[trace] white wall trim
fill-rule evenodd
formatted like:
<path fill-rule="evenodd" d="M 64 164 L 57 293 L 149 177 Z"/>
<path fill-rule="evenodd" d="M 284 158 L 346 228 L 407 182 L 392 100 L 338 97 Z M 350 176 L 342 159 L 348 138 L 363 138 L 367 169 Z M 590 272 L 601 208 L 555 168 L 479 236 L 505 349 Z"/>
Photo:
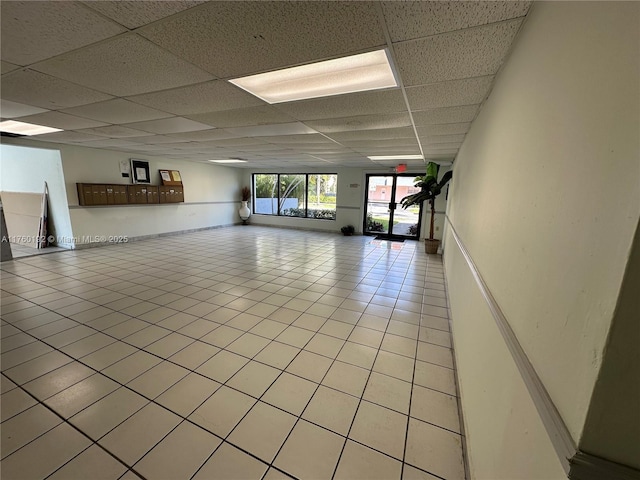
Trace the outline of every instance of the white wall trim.
<path fill-rule="evenodd" d="M 490 310 L 498 328 L 507 346 L 527 388 L 562 466 L 568 475 L 570 470 L 570 460 L 577 453 L 577 447 L 567 427 L 538 375 L 523 349 L 505 316 L 494 298 L 467 250 L 452 224 L 447 214 L 445 219 L 451 230 L 452 235 L 466 262 Z"/>

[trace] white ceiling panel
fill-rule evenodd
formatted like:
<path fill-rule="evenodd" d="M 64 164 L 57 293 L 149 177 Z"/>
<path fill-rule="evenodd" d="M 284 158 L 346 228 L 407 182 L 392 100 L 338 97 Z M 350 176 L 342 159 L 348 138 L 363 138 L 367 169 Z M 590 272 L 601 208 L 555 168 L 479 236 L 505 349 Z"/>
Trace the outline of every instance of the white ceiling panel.
<path fill-rule="evenodd" d="M 341 142 L 344 146 L 352 149 L 373 148 L 389 148 L 404 147 L 417 148 L 418 146 L 416 138 L 397 138 L 395 139 L 378 140 L 356 141 L 345 141 Z"/>
<path fill-rule="evenodd" d="M 113 124 L 129 123 L 164 118 L 172 116 L 171 114 L 150 108 L 119 98 L 104 102 L 100 102 L 83 106 L 64 109 L 63 112 Z"/>
<path fill-rule="evenodd" d="M 249 126 L 242 127 L 226 128 L 227 131 L 240 136 L 263 137 L 286 135 L 300 135 L 317 133 L 315 130 L 300 122 L 295 122 L 291 123 Z"/>
<path fill-rule="evenodd" d="M 173 138 L 177 139 L 181 139 L 191 141 L 213 141 L 217 140 L 233 138 L 237 138 L 238 136 L 226 131 L 227 130 L 213 128 L 213 129 L 190 132 L 172 133 L 168 135 Z"/>
<path fill-rule="evenodd" d="M 59 77 L 81 85 L 118 96 L 128 96 L 212 80 L 212 76 L 185 61 L 178 58 L 135 34 L 128 34 L 53 58 L 33 65 L 35 70 Z"/>
<path fill-rule="evenodd" d="M 460 134 L 464 134 L 468 131 L 470 127 L 470 123 L 454 123 L 450 124 L 446 124 L 432 125 L 420 127 L 417 127 L 417 133 L 419 137 L 434 135 L 443 135 Z"/>
<path fill-rule="evenodd" d="M 182 140 L 171 136 L 159 135 L 143 135 L 145 136 L 133 137 L 127 138 L 128 141 L 134 142 L 142 144 L 160 144 L 158 145 L 181 142 L 180 141 L 186 142 L 189 140 Z"/>
<path fill-rule="evenodd" d="M 406 89 L 408 100 L 411 110 L 423 110 L 433 108 L 478 104 L 482 102 L 488 94 L 493 80 L 493 76 L 475 77 L 474 78 L 448 81 L 415 87 L 411 87 Z"/>
<path fill-rule="evenodd" d="M 400 89 L 391 89 L 371 92 L 351 94 L 285 103 L 279 104 L 278 108 L 284 112 L 302 121 L 332 118 L 379 114 L 406 112 L 406 105 Z"/>
<path fill-rule="evenodd" d="M 228 82 L 219 80 L 153 93 L 129 97 L 129 99 L 135 102 L 179 115 L 189 115 L 235 109 L 254 106 L 265 105 L 263 101 Z"/>
<path fill-rule="evenodd" d="M 399 128 L 393 128 L 374 130 L 355 131 L 345 132 L 338 132 L 330 134 L 329 137 L 339 142 L 346 141 L 355 141 L 376 140 L 405 138 L 411 138 L 415 140 L 415 134 L 412 127 L 401 127 Z"/>
<path fill-rule="evenodd" d="M 289 135 L 267 136 L 261 138 L 268 143 L 281 144 L 335 144 L 331 140 L 320 134 L 314 133 L 316 134 L 298 135 Z"/>
<path fill-rule="evenodd" d="M 410 126 L 411 122 L 409 115 L 403 112 L 394 114 L 382 115 L 365 115 L 332 119 L 314 120 L 304 121 L 307 125 L 322 133 L 329 133 L 359 130 L 374 130 Z"/>
<path fill-rule="evenodd" d="M 421 126 L 444 123 L 450 123 L 471 122 L 475 117 L 479 109 L 480 105 L 466 105 L 462 106 L 442 108 L 418 111 L 413 111 L 412 114 L 415 126 Z"/>
<path fill-rule="evenodd" d="M 355 50 L 363 50 L 385 45 L 384 34 L 380 27 L 377 10 L 367 2 L 306 2 L 302 9 L 297 2 L 276 2 L 248 1 L 244 2 L 210 2 L 206 6 L 141 29 L 139 33 L 166 49 L 221 78 L 227 78 L 265 71 L 342 55 Z"/>
<path fill-rule="evenodd" d="M 82 145 L 93 148 L 110 147 L 123 147 L 136 146 L 136 144 L 132 142 L 126 140 L 120 139 L 114 139 L 108 138 L 110 139 L 105 139 L 86 142 Z"/>
<path fill-rule="evenodd" d="M 180 117 L 172 117 L 170 118 L 141 122 L 132 123 L 127 125 L 128 127 L 152 133 L 163 134 L 185 132 L 190 132 L 202 130 L 209 130 L 211 126 Z"/>
<path fill-rule="evenodd" d="M 20 121 L 57 128 L 65 130 L 73 130 L 97 127 L 108 125 L 106 123 L 79 117 L 55 111 L 47 112 L 20 118 Z"/>
<path fill-rule="evenodd" d="M 111 125 L 109 126 L 88 129 L 84 129 L 79 133 L 84 133 L 106 137 L 119 138 L 134 137 L 138 137 L 143 135 L 146 133 L 143 131 L 118 125 Z"/>
<path fill-rule="evenodd" d="M 233 138 L 229 139 L 226 139 L 215 141 L 215 145 L 227 148 L 232 147 L 237 147 L 247 145 L 259 145 L 268 143 L 264 139 L 250 138 Z M 210 142 L 208 143 L 214 144 L 214 142 Z"/>
<path fill-rule="evenodd" d="M 7 100 L 2 99 L 0 105 L 0 118 L 15 118 L 30 115 L 47 112 L 48 110 L 32 106 L 14 102 Z"/>
<path fill-rule="evenodd" d="M 458 134 L 456 135 L 443 135 L 425 136 L 427 137 L 421 136 L 420 138 L 421 144 L 424 146 L 422 147 L 444 143 L 460 143 L 464 140 L 465 134 Z"/>
<path fill-rule="evenodd" d="M 394 45 L 398 67 L 405 87 L 457 79 L 495 74 L 503 61 L 523 20 L 518 19 L 491 25 L 415 40 Z"/>
<path fill-rule="evenodd" d="M 212 112 L 195 115 L 187 115 L 188 118 L 217 127 L 222 128 L 258 125 L 265 125 L 277 123 L 291 123 L 296 119 L 281 112 L 274 107 L 267 105 L 263 105 L 254 107 Z"/>
<path fill-rule="evenodd" d="M 123 25 L 131 29 L 139 27 L 169 16 L 179 12 L 193 7 L 206 2 L 189 0 L 171 1 L 166 0 L 160 1 L 153 1 L 149 0 L 141 1 L 109 1 L 102 0 L 98 1 L 87 1 L 82 3 Z"/>
<path fill-rule="evenodd" d="M 88 133 L 69 131 L 65 131 L 61 132 L 57 132 L 30 137 L 33 140 L 60 143 L 68 143 L 73 144 L 82 143 L 94 140 L 103 140 L 104 137 Z"/>
<path fill-rule="evenodd" d="M 2 77 L 2 87 L 1 94 L 3 99 L 53 110 L 92 103 L 114 98 L 109 95 L 31 70 L 19 70 Z"/>
<path fill-rule="evenodd" d="M 384 17 L 391 37 L 394 42 L 433 35 L 501 21 L 524 16 L 530 7 L 531 1 L 455 1 L 393 1 L 383 2 Z"/>
<path fill-rule="evenodd" d="M 123 27 L 80 5 L 68 1 L 58 2 L 36 1 L 2 1 L 1 6 L 1 19 L 2 59 L 15 64 L 25 66 L 102 40 L 126 31 Z"/>

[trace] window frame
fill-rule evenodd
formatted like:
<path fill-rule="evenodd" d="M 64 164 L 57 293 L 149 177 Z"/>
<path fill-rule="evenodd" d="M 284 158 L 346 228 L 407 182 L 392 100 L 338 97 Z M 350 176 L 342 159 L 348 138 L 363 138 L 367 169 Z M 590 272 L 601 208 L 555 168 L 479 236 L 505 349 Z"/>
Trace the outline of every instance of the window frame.
<path fill-rule="evenodd" d="M 336 218 L 330 219 L 309 217 L 308 193 L 309 177 L 311 175 L 334 175 L 336 178 L 336 212 L 337 210 L 337 182 L 338 174 L 325 172 L 319 173 L 271 173 L 268 172 L 264 173 L 252 173 L 252 214 L 257 215 L 274 216 L 290 218 L 297 218 L 309 220 L 336 221 Z M 305 175 L 304 188 L 305 216 L 298 216 L 284 215 L 281 213 L 280 198 L 280 175 Z M 277 211 L 275 214 L 271 213 L 260 213 L 256 212 L 256 202 L 257 198 L 256 193 L 256 175 L 275 175 L 277 188 L 275 188 L 276 194 L 278 196 L 271 198 L 276 200 L 277 207 Z"/>

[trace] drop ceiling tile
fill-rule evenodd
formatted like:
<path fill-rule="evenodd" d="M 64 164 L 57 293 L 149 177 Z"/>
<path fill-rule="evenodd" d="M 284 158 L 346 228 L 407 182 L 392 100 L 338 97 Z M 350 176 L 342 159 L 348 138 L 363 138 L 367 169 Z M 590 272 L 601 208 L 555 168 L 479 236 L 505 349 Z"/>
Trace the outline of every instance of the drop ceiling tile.
<path fill-rule="evenodd" d="M 421 126 L 444 123 L 448 123 L 471 122 L 475 117 L 481 105 L 468 105 L 453 107 L 416 111 L 412 112 L 413 119 L 416 126 Z"/>
<path fill-rule="evenodd" d="M 201 130 L 209 130 L 211 126 L 180 117 L 173 117 L 164 119 L 142 122 L 138 122 L 129 124 L 126 126 L 148 132 L 160 134 L 176 133 L 181 132 L 189 132 Z"/>
<path fill-rule="evenodd" d="M 141 29 L 140 33 L 164 48 L 221 78 L 226 78 L 264 71 L 342 55 L 351 52 L 385 45 L 385 38 L 379 23 L 377 7 L 372 3 L 368 2 L 210 2 L 206 6 Z"/>
<path fill-rule="evenodd" d="M 432 125 L 420 127 L 417 127 L 416 130 L 419 137 L 433 135 L 443 135 L 462 134 L 467 133 L 470 127 L 470 123 L 453 123 L 451 124 L 446 124 Z"/>
<path fill-rule="evenodd" d="M 173 133 L 168 134 L 171 138 L 193 141 L 212 141 L 239 137 L 239 136 L 222 129 L 212 128 L 212 129 L 190 132 Z"/>
<path fill-rule="evenodd" d="M 212 80 L 212 76 L 183 60 L 178 58 L 135 34 L 129 34 L 74 51 L 34 65 L 34 69 L 92 88 L 119 96 L 128 96 Z"/>
<path fill-rule="evenodd" d="M 202 1 L 183 0 L 179 1 L 107 1 L 104 0 L 100 1 L 86 1 L 82 3 L 123 25 L 131 29 L 139 27 L 169 16 L 179 12 L 193 7 L 206 2 Z"/>
<path fill-rule="evenodd" d="M 476 104 L 482 103 L 488 94 L 494 77 L 492 76 L 484 76 L 469 79 L 455 80 L 414 87 L 410 87 L 406 89 L 409 104 L 412 111 L 434 108 Z"/>
<path fill-rule="evenodd" d="M 63 112 L 113 124 L 119 124 L 158 119 L 172 116 L 171 114 L 150 108 L 120 98 L 63 110 Z"/>
<path fill-rule="evenodd" d="M 2 43 L 2 58 L 12 63 L 25 66 L 73 50 L 127 31 L 123 27 L 75 2 L 58 2 L 8 1 L 2 3 L 1 35 Z"/>
<path fill-rule="evenodd" d="M 187 115 L 188 118 L 222 128 L 256 125 L 263 125 L 275 123 L 289 123 L 295 121 L 293 117 L 286 115 L 270 105 L 263 105 L 254 107 L 236 109 L 221 111 L 210 112 L 202 114 L 192 115 Z"/>
<path fill-rule="evenodd" d="M 402 113 L 371 115 L 364 115 L 349 117 L 304 121 L 307 125 L 322 133 L 329 133 L 359 130 L 374 130 L 410 126 L 411 122 L 408 113 Z"/>
<path fill-rule="evenodd" d="M 120 139 L 103 139 L 101 140 L 85 142 L 82 146 L 94 148 L 119 147 L 123 147 L 136 146 L 135 143 Z"/>
<path fill-rule="evenodd" d="M 378 140 L 361 141 L 343 142 L 344 145 L 352 149 L 373 148 L 390 148 L 403 147 L 418 148 L 418 144 L 416 138 L 400 138 L 396 139 Z"/>
<path fill-rule="evenodd" d="M 132 137 L 128 138 L 129 141 L 144 144 L 158 144 L 177 143 L 181 141 L 185 142 L 189 140 L 183 139 L 179 139 L 172 136 L 156 135 L 146 135 L 138 137 Z"/>
<path fill-rule="evenodd" d="M 107 100 L 114 97 L 107 94 L 93 90 L 44 74 L 31 70 L 22 70 L 10 73 L 2 78 L 2 98 L 16 102 L 32 105 L 52 110 L 82 105 Z"/>
<path fill-rule="evenodd" d="M 283 135 L 296 135 L 313 134 L 318 132 L 300 122 L 293 122 L 291 123 L 251 126 L 227 128 L 226 130 L 239 136 L 254 137 L 267 137 Z"/>
<path fill-rule="evenodd" d="M 20 68 L 19 66 L 11 64 L 11 63 L 4 61 L 0 61 L 0 74 L 4 75 L 5 74 Z"/>
<path fill-rule="evenodd" d="M 472 29 L 424 38 L 394 45 L 397 67 L 406 87 L 442 81 L 495 74 L 508 52 L 522 21 L 518 19 Z"/>
<path fill-rule="evenodd" d="M 501 21 L 526 15 L 531 4 L 531 1 L 493 1 L 489 2 L 453 1 L 409 1 L 403 2 L 389 1 L 383 3 L 384 16 L 392 41 L 399 41 L 423 37 Z"/>
<path fill-rule="evenodd" d="M 368 130 L 344 132 L 337 132 L 329 135 L 329 137 L 341 143 L 344 141 L 355 141 L 378 140 L 400 138 L 411 138 L 415 140 L 415 133 L 412 127 L 401 127 L 399 128 L 392 128 L 373 130 Z"/>
<path fill-rule="evenodd" d="M 76 130 L 80 129 L 98 127 L 108 125 L 105 123 L 87 119 L 55 111 L 47 112 L 20 118 L 21 121 L 67 130 Z"/>
<path fill-rule="evenodd" d="M 108 126 L 81 130 L 81 133 L 86 133 L 94 135 L 98 135 L 104 137 L 122 138 L 133 137 L 138 137 L 144 135 L 144 131 L 134 129 L 123 126 L 117 125 L 112 125 Z"/>
<path fill-rule="evenodd" d="M 314 144 L 334 144 L 331 140 L 320 134 L 314 133 L 313 134 L 299 135 L 281 135 L 260 137 L 266 142 L 274 144 Z"/>
<path fill-rule="evenodd" d="M 264 139 L 244 138 L 234 138 L 230 139 L 226 139 L 220 140 L 213 142 L 206 142 L 217 146 L 226 147 L 237 147 L 247 145 L 261 145 L 266 143 Z"/>
<path fill-rule="evenodd" d="M 159 92 L 128 97 L 135 102 L 179 115 L 192 115 L 262 105 L 266 104 L 262 100 L 223 80 L 217 80 Z"/>
<path fill-rule="evenodd" d="M 442 135 L 424 136 L 420 136 L 420 141 L 423 146 L 434 145 L 444 143 L 449 143 L 453 142 L 455 143 L 459 143 L 463 141 L 465 136 L 464 134 L 459 134 L 457 135 Z"/>
<path fill-rule="evenodd" d="M 400 89 L 389 89 L 387 90 L 349 94 L 279 104 L 278 108 L 287 114 L 302 121 L 355 116 L 396 113 L 406 111 L 406 106 Z"/>
<path fill-rule="evenodd" d="M 104 137 L 88 133 L 69 131 L 63 131 L 40 135 L 30 137 L 30 140 L 34 140 L 58 143 L 82 143 L 94 140 L 103 140 Z"/>
<path fill-rule="evenodd" d="M 451 143 L 443 143 L 433 144 L 423 145 L 423 149 L 428 149 L 449 150 L 456 150 L 460 148 L 462 144 L 462 142 L 453 142 Z"/>
<path fill-rule="evenodd" d="M 0 118 L 14 118 L 41 113 L 47 112 L 48 110 L 37 107 L 32 106 L 14 102 L 2 99 L 0 103 Z"/>
<path fill-rule="evenodd" d="M 416 155 L 421 153 L 417 145 L 415 147 L 411 146 L 378 147 L 370 146 L 365 146 L 361 147 L 353 148 L 354 151 L 361 153 L 367 156 L 380 155 Z"/>

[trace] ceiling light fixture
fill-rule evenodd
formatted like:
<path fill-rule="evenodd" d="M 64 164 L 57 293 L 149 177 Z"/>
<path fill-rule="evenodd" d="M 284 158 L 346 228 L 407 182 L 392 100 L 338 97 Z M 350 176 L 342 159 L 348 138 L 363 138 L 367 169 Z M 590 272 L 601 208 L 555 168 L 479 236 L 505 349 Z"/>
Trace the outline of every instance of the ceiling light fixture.
<path fill-rule="evenodd" d="M 233 163 L 246 163 L 246 161 L 245 160 L 235 159 L 223 159 L 221 160 L 209 160 L 209 162 L 220 163 L 228 163 L 226 164 Z"/>
<path fill-rule="evenodd" d="M 62 129 L 55 128 L 33 124 L 11 120 L 9 120 L 0 122 L 0 132 L 29 136 L 44 134 L 49 133 L 62 131 Z"/>
<path fill-rule="evenodd" d="M 384 155 L 382 156 L 368 156 L 368 158 L 373 161 L 380 161 L 387 160 L 391 161 L 402 160 L 424 160 L 424 157 L 421 155 Z"/>
<path fill-rule="evenodd" d="M 380 89 L 399 86 L 385 49 L 280 70 L 234 79 L 228 81 L 270 104 Z"/>

